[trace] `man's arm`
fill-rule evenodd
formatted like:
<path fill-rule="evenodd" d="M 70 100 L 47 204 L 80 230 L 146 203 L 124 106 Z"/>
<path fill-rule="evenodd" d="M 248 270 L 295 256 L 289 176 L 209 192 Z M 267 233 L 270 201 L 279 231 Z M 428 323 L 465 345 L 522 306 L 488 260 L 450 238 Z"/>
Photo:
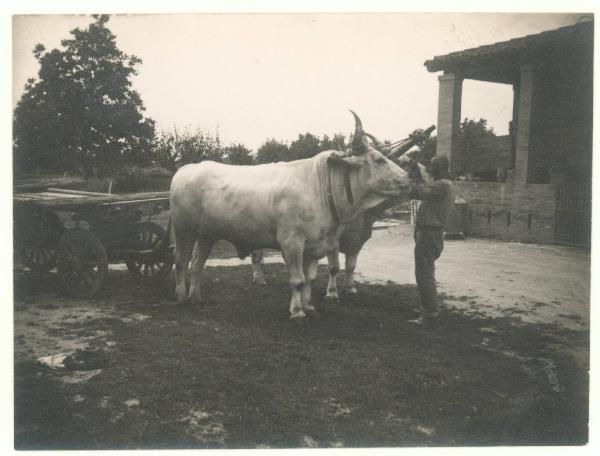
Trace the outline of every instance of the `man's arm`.
<path fill-rule="evenodd" d="M 413 199 L 426 200 L 436 201 L 437 200 L 443 200 L 446 196 L 448 191 L 446 187 L 441 181 L 435 181 L 428 185 L 423 182 L 415 183 L 412 187 L 409 193 L 409 197 Z"/>

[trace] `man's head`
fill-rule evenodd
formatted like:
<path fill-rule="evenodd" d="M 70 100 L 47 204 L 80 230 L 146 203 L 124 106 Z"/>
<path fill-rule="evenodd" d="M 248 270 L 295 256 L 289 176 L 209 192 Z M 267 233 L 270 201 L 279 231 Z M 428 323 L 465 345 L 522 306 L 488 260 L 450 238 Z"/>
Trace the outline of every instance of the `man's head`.
<path fill-rule="evenodd" d="M 434 180 L 440 180 L 438 179 L 448 178 L 449 174 L 449 162 L 448 158 L 444 155 L 436 155 L 431 161 L 427 168 L 427 172 L 431 175 Z"/>

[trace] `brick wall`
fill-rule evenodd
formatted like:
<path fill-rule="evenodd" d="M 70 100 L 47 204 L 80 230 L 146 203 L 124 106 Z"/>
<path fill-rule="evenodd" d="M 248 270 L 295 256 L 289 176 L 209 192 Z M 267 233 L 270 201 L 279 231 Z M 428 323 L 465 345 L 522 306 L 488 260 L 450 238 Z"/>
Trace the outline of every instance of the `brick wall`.
<path fill-rule="evenodd" d="M 489 237 L 520 242 L 549 243 L 554 243 L 555 197 L 555 190 L 552 185 L 540 184 L 533 184 L 519 185 L 512 183 L 470 182 L 455 182 L 456 194 L 467 201 L 472 215 L 469 234 L 473 236 Z"/>

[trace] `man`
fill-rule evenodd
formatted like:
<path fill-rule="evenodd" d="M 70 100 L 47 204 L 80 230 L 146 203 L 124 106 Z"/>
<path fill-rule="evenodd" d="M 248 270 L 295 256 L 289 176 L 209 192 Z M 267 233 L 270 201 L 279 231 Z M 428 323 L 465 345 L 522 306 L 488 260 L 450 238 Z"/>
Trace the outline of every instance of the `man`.
<path fill-rule="evenodd" d="M 444 230 L 454 203 L 455 194 L 452 182 L 449 177 L 449 159 L 444 155 L 433 157 L 426 171 L 434 181 L 427 185 L 422 179 L 417 178 L 414 186 L 411 190 L 410 197 L 422 200 L 416 215 L 414 238 L 415 238 L 415 276 L 420 295 L 420 303 L 421 317 L 407 321 L 410 323 L 422 325 L 434 322 L 439 314 L 435 276 L 435 262 L 441 254 L 443 249 L 443 238 Z"/>

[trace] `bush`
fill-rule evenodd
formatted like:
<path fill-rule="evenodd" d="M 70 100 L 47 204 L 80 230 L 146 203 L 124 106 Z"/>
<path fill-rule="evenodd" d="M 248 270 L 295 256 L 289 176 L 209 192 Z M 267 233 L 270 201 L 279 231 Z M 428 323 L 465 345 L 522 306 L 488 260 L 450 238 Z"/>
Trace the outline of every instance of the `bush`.
<path fill-rule="evenodd" d="M 156 191 L 168 191 L 173 173 L 170 171 L 158 165 L 153 165 L 149 167 L 129 166 L 123 168 L 119 175 L 114 179 L 113 183 L 112 192 L 117 193 L 151 192 Z"/>

